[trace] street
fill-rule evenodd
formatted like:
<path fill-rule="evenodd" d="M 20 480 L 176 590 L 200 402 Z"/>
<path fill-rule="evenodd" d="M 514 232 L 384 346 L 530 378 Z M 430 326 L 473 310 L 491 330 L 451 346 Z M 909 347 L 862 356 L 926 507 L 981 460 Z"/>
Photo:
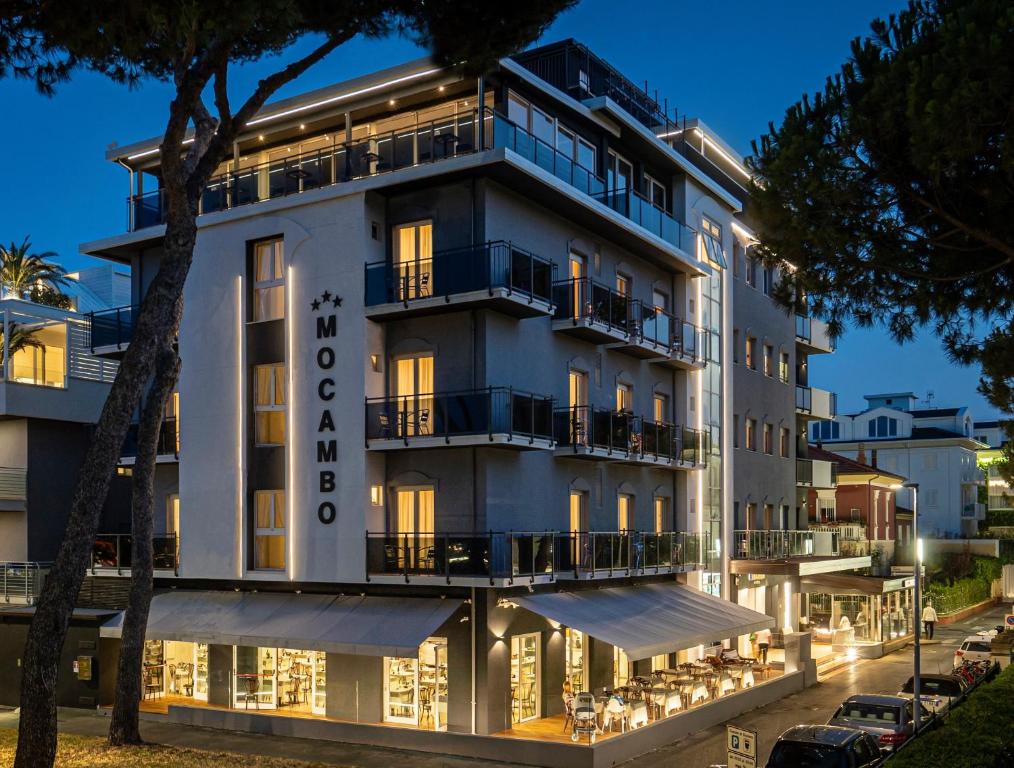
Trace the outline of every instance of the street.
<path fill-rule="evenodd" d="M 763 766 L 777 737 L 786 729 L 797 724 L 826 722 L 839 704 L 849 695 L 860 693 L 896 693 L 912 672 L 913 654 L 910 646 L 876 660 L 859 661 L 834 672 L 817 685 L 736 719 L 735 724 L 758 731 L 758 765 Z M 628 768 L 657 768 L 676 766 L 683 768 L 706 768 L 714 764 L 726 764 L 726 728 L 722 724 L 625 763 Z M 949 626 L 936 628 L 934 642 L 922 646 L 922 671 L 928 673 L 945 672 L 950 669 L 954 650 L 967 635 L 999 625 L 1010 606 L 1002 606 Z"/>

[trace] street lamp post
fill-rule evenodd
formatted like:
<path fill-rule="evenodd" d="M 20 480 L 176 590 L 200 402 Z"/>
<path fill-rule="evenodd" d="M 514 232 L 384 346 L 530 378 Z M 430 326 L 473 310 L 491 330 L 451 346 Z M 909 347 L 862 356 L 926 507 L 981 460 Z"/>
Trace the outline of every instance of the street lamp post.
<path fill-rule="evenodd" d="M 913 727 L 916 732 L 921 722 L 921 588 L 921 567 L 922 555 L 919 536 L 918 519 L 918 483 L 906 483 L 902 486 L 912 490 L 913 513 L 913 541 L 914 555 L 913 559 L 914 613 L 914 630 L 915 634 L 914 647 L 913 704 Z"/>

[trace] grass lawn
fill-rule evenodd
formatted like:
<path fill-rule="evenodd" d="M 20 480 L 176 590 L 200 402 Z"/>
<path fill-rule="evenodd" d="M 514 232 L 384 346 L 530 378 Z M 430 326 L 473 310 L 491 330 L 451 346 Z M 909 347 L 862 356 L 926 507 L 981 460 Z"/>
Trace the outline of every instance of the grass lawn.
<path fill-rule="evenodd" d="M 283 759 L 155 745 L 137 747 L 111 748 L 104 738 L 64 734 L 58 736 L 58 751 L 56 763 L 57 768 L 192 768 L 196 766 L 200 768 L 331 768 L 325 764 Z M 16 749 L 17 731 L 10 729 L 0 729 L 0 766 L 8 766 L 13 764 Z"/>

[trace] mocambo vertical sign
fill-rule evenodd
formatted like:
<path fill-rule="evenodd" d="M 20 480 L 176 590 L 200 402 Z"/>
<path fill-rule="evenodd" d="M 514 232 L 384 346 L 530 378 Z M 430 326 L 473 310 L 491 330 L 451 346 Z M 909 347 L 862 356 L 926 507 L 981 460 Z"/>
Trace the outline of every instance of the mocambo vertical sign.
<path fill-rule="evenodd" d="M 316 436 L 315 457 L 318 475 L 319 501 L 317 511 L 318 521 L 328 526 L 336 521 L 337 507 L 335 498 L 336 486 L 337 442 L 336 429 L 332 405 L 335 398 L 336 386 L 333 372 L 336 362 L 335 341 L 337 336 L 338 324 L 336 310 L 341 307 L 342 297 L 325 290 L 319 299 L 315 297 L 310 305 L 315 316 L 315 362 L 317 369 L 317 393 L 320 409 Z"/>

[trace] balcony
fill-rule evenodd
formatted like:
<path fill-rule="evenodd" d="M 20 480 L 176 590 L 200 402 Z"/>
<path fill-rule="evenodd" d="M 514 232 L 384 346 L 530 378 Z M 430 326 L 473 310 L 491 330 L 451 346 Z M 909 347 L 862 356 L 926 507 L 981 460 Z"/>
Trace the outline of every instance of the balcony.
<path fill-rule="evenodd" d="M 90 346 L 92 354 L 105 357 L 118 358 L 122 356 L 133 335 L 137 314 L 139 310 L 139 306 L 125 306 L 88 313 L 90 328 Z"/>
<path fill-rule="evenodd" d="M 156 459 L 157 463 L 173 462 L 179 460 L 179 431 L 178 420 L 174 418 L 166 418 L 160 426 L 157 444 Z M 138 449 L 138 433 L 139 425 L 135 423 L 130 425 L 121 452 L 121 459 L 120 463 L 124 465 L 133 464 L 136 458 Z"/>
<path fill-rule="evenodd" d="M 615 461 L 640 465 L 690 469 L 703 465 L 705 461 L 704 439 L 701 431 L 662 422 L 654 422 L 628 413 L 590 406 L 574 406 L 557 409 L 554 415 L 554 432 L 557 447 L 555 453 L 559 457 L 606 461 Z"/>
<path fill-rule="evenodd" d="M 516 579 L 528 582 L 604 578 L 679 572 L 703 567 L 707 550 L 703 534 L 682 532 L 647 533 L 637 532 L 489 532 L 485 534 L 424 533 L 416 534 L 366 533 L 366 579 L 396 578 L 405 582 L 429 580 L 510 584 Z"/>
<path fill-rule="evenodd" d="M 734 530 L 733 559 L 742 560 L 781 560 L 806 557 L 835 557 L 839 554 L 838 543 L 838 535 L 837 531 L 815 530 Z"/>
<path fill-rule="evenodd" d="M 797 314 L 795 331 L 796 341 L 808 354 L 834 353 L 836 347 L 835 341 L 829 336 L 827 323 L 819 319 Z"/>
<path fill-rule="evenodd" d="M 829 532 L 837 534 L 839 551 L 842 557 L 859 557 L 869 555 L 871 551 L 871 543 L 867 535 L 867 528 L 863 523 L 850 522 L 828 521 L 823 523 L 811 525 L 808 529 L 815 532 Z"/>
<path fill-rule="evenodd" d="M 91 573 L 115 571 L 119 575 L 130 571 L 132 560 L 132 534 L 98 534 L 93 545 L 90 569 Z M 178 576 L 179 558 L 179 546 L 178 537 L 174 534 L 155 534 L 153 538 L 154 570 L 171 571 Z"/>
<path fill-rule="evenodd" d="M 448 309 L 488 306 L 515 317 L 529 317 L 550 314 L 552 309 L 552 286 L 555 267 L 551 262 L 505 241 L 492 242 L 434 253 L 430 259 L 398 263 L 386 261 L 367 264 L 365 268 L 365 294 L 366 316 L 378 320 L 439 312 Z"/>
<path fill-rule="evenodd" d="M 696 232 L 634 190 L 608 190 L 606 181 L 555 148 L 498 113 L 494 113 L 492 129 L 492 147 L 508 149 L 560 180 L 591 197 L 670 245 L 692 256 L 696 251 Z"/>
<path fill-rule="evenodd" d="M 293 153 L 283 159 L 253 165 L 212 177 L 199 203 L 198 214 L 206 214 L 306 192 L 337 184 L 474 153 L 476 149 L 478 112 L 472 111 L 416 125 L 412 128 L 382 132 L 356 142 L 335 143 L 329 148 L 298 154 Z M 165 223 L 165 202 L 162 189 L 128 198 L 129 227 L 136 230 Z M 492 124 L 492 114 L 487 111 L 484 118 L 488 127 Z"/>
<path fill-rule="evenodd" d="M 837 463 L 821 460 L 800 459 L 796 458 L 796 480 L 797 486 L 801 486 L 826 489 L 837 487 Z"/>
<path fill-rule="evenodd" d="M 52 563 L 28 562 L 7 562 L 0 562 L 0 602 L 10 604 L 30 605 L 34 603 L 40 593 Z"/>
<path fill-rule="evenodd" d="M 534 449 L 551 449 L 553 445 L 553 398 L 525 392 L 508 387 L 490 387 L 485 389 L 396 397 L 367 398 L 365 406 L 366 428 L 366 447 L 372 450 L 390 450 L 454 446 L 478 446 L 487 445 L 521 450 Z"/>
<path fill-rule="evenodd" d="M 836 393 L 821 389 L 797 384 L 795 395 L 796 410 L 797 414 L 813 419 L 824 420 L 830 420 L 835 418 L 837 414 L 837 404 Z"/>

